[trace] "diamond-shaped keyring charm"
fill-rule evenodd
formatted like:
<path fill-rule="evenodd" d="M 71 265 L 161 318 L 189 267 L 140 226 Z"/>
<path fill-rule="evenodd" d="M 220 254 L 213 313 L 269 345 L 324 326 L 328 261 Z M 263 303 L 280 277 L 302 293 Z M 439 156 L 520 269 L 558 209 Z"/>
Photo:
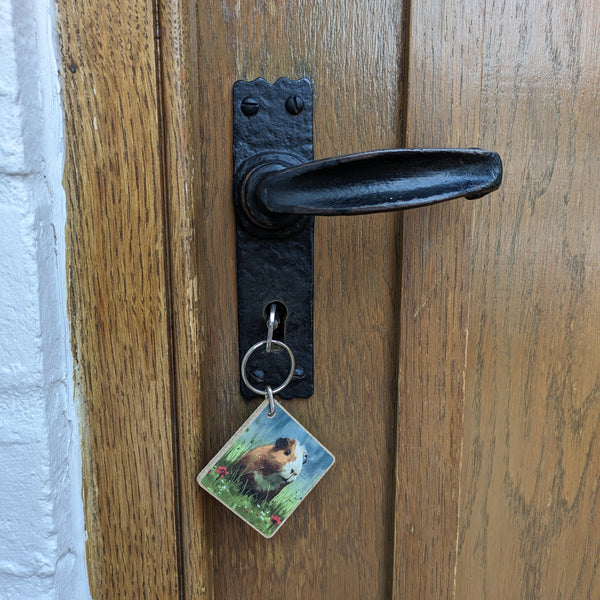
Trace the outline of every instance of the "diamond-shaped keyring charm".
<path fill-rule="evenodd" d="M 198 484 L 266 538 L 272 537 L 335 462 L 334 456 L 287 411 L 275 400 L 274 395 L 285 388 L 293 377 L 295 362 L 293 352 L 284 342 L 273 339 L 274 315 L 272 310 L 268 325 L 267 339 L 257 343 L 248 350 L 242 362 L 242 376 L 247 386 L 258 395 L 263 395 L 265 399 L 247 420 L 197 476 Z M 290 373 L 284 382 L 273 389 L 268 384 L 263 391 L 251 385 L 246 374 L 246 366 L 251 355 L 263 347 L 270 353 L 273 346 L 287 351 L 291 364 Z"/>

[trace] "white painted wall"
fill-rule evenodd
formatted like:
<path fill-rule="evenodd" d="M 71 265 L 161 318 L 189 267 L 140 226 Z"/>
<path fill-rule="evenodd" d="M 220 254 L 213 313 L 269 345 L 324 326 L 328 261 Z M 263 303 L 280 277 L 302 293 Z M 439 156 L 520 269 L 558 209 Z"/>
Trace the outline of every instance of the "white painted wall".
<path fill-rule="evenodd" d="M 66 308 L 65 250 L 65 199 L 62 187 L 63 129 L 57 68 L 52 0 L 0 0 L 0 600 L 79 600 L 89 598 L 85 558 L 83 513 L 81 495 L 81 450 L 72 379 L 72 364 Z"/>

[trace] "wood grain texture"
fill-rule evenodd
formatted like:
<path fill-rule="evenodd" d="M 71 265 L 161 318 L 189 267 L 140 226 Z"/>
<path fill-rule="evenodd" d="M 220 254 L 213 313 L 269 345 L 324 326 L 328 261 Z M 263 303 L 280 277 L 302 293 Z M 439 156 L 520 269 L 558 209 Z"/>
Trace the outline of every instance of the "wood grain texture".
<path fill-rule="evenodd" d="M 462 451 L 466 348 L 468 332 L 471 219 L 472 204 L 462 199 L 440 205 L 404 213 L 400 345 L 400 381 L 398 407 L 398 475 L 394 594 L 395 598 L 450 598 L 454 596 L 457 535 Z M 480 103 L 478 66 L 481 22 L 480 6 L 475 2 L 414 6 L 411 16 L 407 107 L 407 147 L 486 147 L 486 139 L 480 139 L 479 117 Z M 450 53 L 447 47 L 455 40 L 445 38 L 447 22 L 457 23 L 466 30 Z"/>
<path fill-rule="evenodd" d="M 85 486 L 90 568 L 94 597 L 184 597 L 423 598 L 592 598 L 599 595 L 598 444 L 600 374 L 598 369 L 600 216 L 595 204 L 598 142 L 597 1 L 559 6 L 539 0 L 528 2 L 422 3 L 411 12 L 409 56 L 403 56 L 402 5 L 385 0 L 370 3 L 368 11 L 354 3 L 179 2 L 130 0 L 116 7 L 58 1 L 67 132 L 66 188 L 69 200 L 70 295 L 78 390 L 86 408 Z M 480 146 L 500 151 L 506 166 L 502 192 L 472 203 L 458 201 L 394 216 L 319 219 L 316 230 L 316 392 L 314 398 L 286 403 L 293 414 L 337 455 L 337 464 L 273 540 L 263 540 L 199 490 L 193 477 L 255 407 L 241 400 L 238 389 L 234 219 L 231 204 L 231 86 L 237 78 L 307 76 L 315 83 L 315 155 L 320 157 L 390 146 Z M 399 83 L 407 59 L 409 67 L 407 103 Z"/>
<path fill-rule="evenodd" d="M 600 381 L 597 341 L 600 337 L 600 214 L 595 204 L 598 142 L 597 0 L 560 7 L 548 2 L 422 3 L 411 12 L 410 55 L 403 56 L 402 6 L 383 0 L 364 8 L 344 1 L 279 5 L 260 2 L 125 2 L 116 7 L 58 1 L 67 137 L 66 189 L 69 201 L 70 297 L 78 390 L 86 409 L 85 483 L 90 575 L 94 598 L 252 597 L 361 598 L 593 598 L 599 595 L 598 444 Z M 337 454 L 337 465 L 272 541 L 263 540 L 200 491 L 193 477 L 253 409 L 238 393 L 234 221 L 231 205 L 231 86 L 235 79 L 262 76 L 271 79 L 309 75 L 315 83 L 315 155 L 319 157 L 390 146 L 482 146 L 501 152 L 506 172 L 502 192 L 472 203 L 461 201 L 405 213 L 403 219 L 385 215 L 318 220 L 316 232 L 316 394 L 312 399 L 287 403 L 293 414 Z M 399 75 L 409 61 L 406 106 Z"/>
<path fill-rule="evenodd" d="M 398 598 L 597 598 L 600 531 L 597 514 L 600 458 L 597 440 L 600 422 L 598 344 L 600 330 L 598 269 L 600 216 L 596 203 L 598 74 L 597 67 L 598 3 L 496 2 L 482 0 L 471 4 L 424 2 L 412 15 L 408 118 L 408 142 L 417 145 L 476 145 L 499 151 L 505 163 L 505 178 L 500 192 L 467 206 L 449 205 L 418 215 L 405 216 L 403 313 L 416 316 L 413 324 L 402 322 L 401 353 L 417 349 L 425 368 L 405 370 L 403 359 L 399 429 L 399 468 L 406 459 L 411 469 L 397 496 L 411 515 L 408 532 L 400 532 L 396 566 Z M 407 411 L 419 410 L 427 419 L 412 417 L 416 433 L 403 430 Z M 450 330 L 448 315 L 463 315 Z M 456 252 L 457 269 L 451 268 L 451 252 Z M 441 276 L 449 291 L 436 289 Z M 411 258 L 410 238 L 417 243 Z M 436 390 L 438 380 L 446 379 L 445 385 Z M 410 267 L 419 281 L 411 281 Z"/>
<path fill-rule="evenodd" d="M 152 2 L 136 0 L 112 3 L 58 1 L 57 5 L 67 142 L 65 180 L 68 202 L 69 291 L 76 373 L 76 388 L 84 410 L 84 480 L 88 560 L 91 589 L 94 600 L 121 598 L 176 598 L 178 593 L 175 481 L 172 440 L 170 347 L 160 137 Z"/>
<path fill-rule="evenodd" d="M 486 140 L 504 155 L 506 176 L 500 200 L 476 203 L 473 224 L 473 252 L 464 457 L 457 579 L 457 598 L 560 598 L 583 599 L 600 597 L 600 526 L 598 488 L 600 468 L 600 367 L 598 343 L 600 336 L 600 217 L 598 190 L 600 128 L 597 117 L 600 94 L 597 42 L 599 31 L 599 1 L 561 3 L 534 1 L 524 4 L 514 1 L 486 2 L 482 56 L 481 124 Z"/>
<path fill-rule="evenodd" d="M 399 218 L 381 215 L 374 217 L 317 220 L 315 239 L 315 303 L 316 393 L 311 399 L 285 402 L 291 413 L 335 454 L 338 462 L 274 538 L 266 541 L 214 501 L 210 506 L 208 518 L 212 531 L 209 545 L 213 554 L 213 589 L 206 590 L 205 581 L 193 566 L 203 553 L 202 540 L 184 526 L 184 552 L 191 557 L 185 572 L 186 592 L 191 599 L 203 593 L 216 598 L 389 598 L 393 530 L 393 453 L 397 351 L 394 341 L 398 324 Z M 231 87 L 236 79 L 311 77 L 315 88 L 315 156 L 319 157 L 399 145 L 398 52 L 403 5 L 385 0 L 372 1 L 368 9 L 349 2 L 243 2 L 206 0 L 188 7 L 197 29 L 194 104 L 199 107 L 197 143 L 196 254 L 198 276 L 193 288 L 201 308 L 196 318 L 198 365 L 198 395 L 190 395 L 179 405 L 183 522 L 206 500 L 193 482 L 196 475 L 257 405 L 242 400 L 239 391 L 235 267 L 235 230 L 231 199 Z"/>
<path fill-rule="evenodd" d="M 211 408 L 211 402 L 200 401 L 204 394 L 211 396 L 209 374 L 216 363 L 210 357 L 213 350 L 220 352 L 219 337 L 222 327 L 233 327 L 234 302 L 227 298 L 221 305 L 225 307 L 223 323 L 210 322 L 211 315 L 204 304 L 218 299 L 205 297 L 205 286 L 215 285 L 206 280 L 215 272 L 205 261 L 214 261 L 222 251 L 222 239 L 213 250 L 206 245 L 212 243 L 204 237 L 212 219 L 220 219 L 209 202 L 203 202 L 201 185 L 204 163 L 200 159 L 204 141 L 200 134 L 200 118 L 206 109 L 200 104 L 195 9 L 191 3 L 168 0 L 157 4 L 157 24 L 160 37 L 160 84 L 164 169 L 169 247 L 174 369 L 174 412 L 177 423 L 178 497 L 180 512 L 180 538 L 181 568 L 187 579 L 193 581 L 184 597 L 191 598 L 213 597 L 213 561 L 211 523 L 211 499 L 200 494 L 193 476 L 200 466 L 203 447 L 205 443 L 203 425 Z M 232 282 L 230 272 L 226 282 Z"/>
<path fill-rule="evenodd" d="M 465 215 L 470 209 L 453 202 L 447 206 L 421 210 L 405 216 L 403 241 L 404 245 L 400 355 L 401 368 L 398 407 L 398 443 L 394 598 L 450 598 L 453 593 L 463 422 L 466 329 L 468 321 L 468 255 L 469 238 Z"/>

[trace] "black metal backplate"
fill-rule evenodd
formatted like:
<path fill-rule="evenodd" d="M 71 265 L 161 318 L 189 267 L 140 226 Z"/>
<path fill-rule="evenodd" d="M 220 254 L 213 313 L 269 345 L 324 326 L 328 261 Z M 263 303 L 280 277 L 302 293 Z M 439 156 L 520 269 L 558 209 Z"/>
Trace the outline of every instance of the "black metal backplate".
<path fill-rule="evenodd" d="M 272 301 L 284 306 L 287 313 L 285 321 L 275 332 L 275 338 L 285 342 L 293 351 L 296 361 L 295 375 L 290 384 L 279 394 L 282 398 L 311 397 L 313 389 L 313 217 L 304 217 L 286 232 L 258 232 L 237 210 L 237 262 L 240 365 L 246 351 L 256 343 L 267 338 L 266 313 Z M 313 160 L 313 107 L 312 84 L 307 78 L 294 81 L 283 78 L 271 84 L 261 78 L 250 82 L 238 81 L 233 86 L 233 121 L 234 203 L 239 206 L 239 186 L 250 166 L 261 162 L 260 155 L 291 157 L 293 162 L 301 163 Z M 287 353 L 274 346 L 270 354 L 261 349 L 252 354 L 246 368 L 248 378 L 256 388 L 262 389 L 269 385 L 274 388 L 284 381 L 291 367 Z M 239 378 L 244 398 L 257 397 Z"/>

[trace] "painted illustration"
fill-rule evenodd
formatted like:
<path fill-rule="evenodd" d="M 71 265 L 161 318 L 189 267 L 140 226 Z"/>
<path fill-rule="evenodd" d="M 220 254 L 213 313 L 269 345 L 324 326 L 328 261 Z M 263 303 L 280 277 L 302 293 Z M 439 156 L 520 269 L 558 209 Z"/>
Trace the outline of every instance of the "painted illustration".
<path fill-rule="evenodd" d="M 198 474 L 197 481 L 202 487 L 263 535 L 269 538 L 275 533 L 332 465 L 335 458 L 286 411 L 276 402 L 276 415 L 268 417 L 268 403 L 264 402 L 206 467 Z"/>

